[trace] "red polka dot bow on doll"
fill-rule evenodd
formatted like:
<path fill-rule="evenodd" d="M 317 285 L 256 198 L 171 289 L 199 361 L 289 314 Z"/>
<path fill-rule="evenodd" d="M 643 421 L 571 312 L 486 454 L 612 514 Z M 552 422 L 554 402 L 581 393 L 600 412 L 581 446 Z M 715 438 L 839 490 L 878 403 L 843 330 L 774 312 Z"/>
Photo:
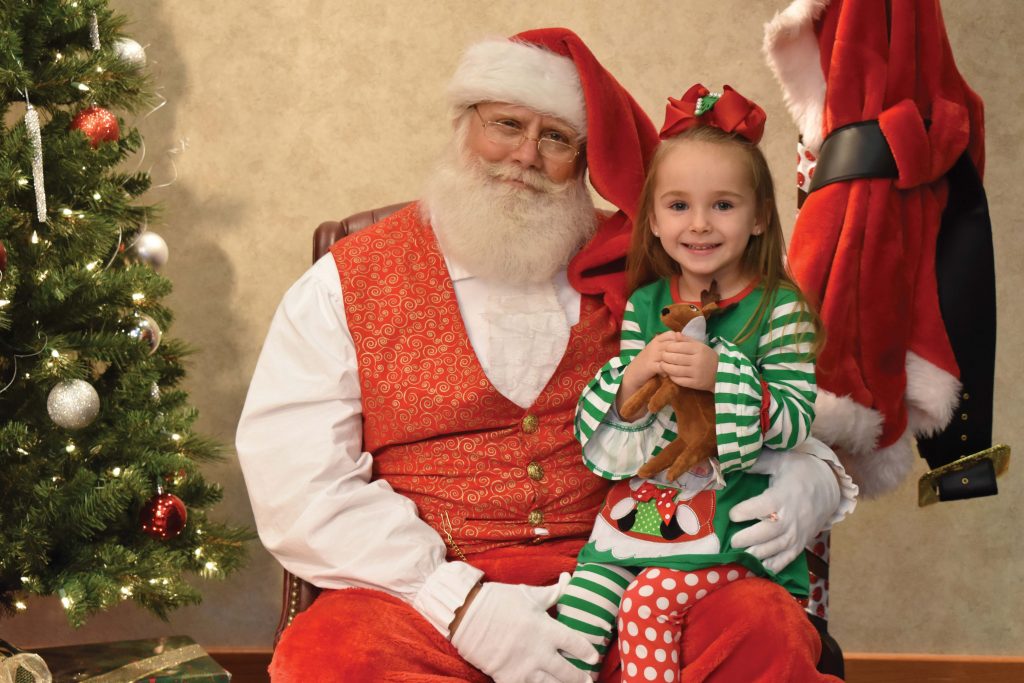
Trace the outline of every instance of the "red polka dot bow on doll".
<path fill-rule="evenodd" d="M 763 134 L 766 114 L 756 103 L 744 97 L 728 85 L 724 85 L 722 93 L 713 93 L 699 83 L 692 86 L 680 99 L 670 98 L 666 110 L 665 122 L 659 134 L 661 139 L 671 138 L 697 125 L 707 125 L 716 127 L 726 132 L 738 134 L 754 144 L 759 142 Z"/>

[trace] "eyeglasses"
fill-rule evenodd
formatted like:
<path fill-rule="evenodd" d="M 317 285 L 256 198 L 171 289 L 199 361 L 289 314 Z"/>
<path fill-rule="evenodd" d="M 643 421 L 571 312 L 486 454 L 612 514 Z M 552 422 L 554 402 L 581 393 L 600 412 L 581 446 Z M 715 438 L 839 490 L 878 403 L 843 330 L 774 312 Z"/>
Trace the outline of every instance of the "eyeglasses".
<path fill-rule="evenodd" d="M 533 138 L 528 136 L 522 128 L 497 121 L 488 121 L 483 118 L 476 106 L 472 107 L 483 124 L 484 134 L 490 141 L 507 147 L 511 149 L 517 149 L 526 140 L 536 141 L 538 153 L 546 159 L 559 163 L 569 163 L 575 160 L 581 150 L 573 145 L 548 137 Z"/>

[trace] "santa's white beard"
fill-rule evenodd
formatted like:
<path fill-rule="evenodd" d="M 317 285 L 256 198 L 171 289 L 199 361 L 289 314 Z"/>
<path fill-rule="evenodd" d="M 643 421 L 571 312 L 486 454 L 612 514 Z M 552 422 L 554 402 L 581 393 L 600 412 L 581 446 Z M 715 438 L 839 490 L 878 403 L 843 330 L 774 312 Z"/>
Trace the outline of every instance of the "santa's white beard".
<path fill-rule="evenodd" d="M 560 269 L 565 268 L 576 251 L 593 235 L 596 225 L 594 204 L 584 183 L 575 178 L 561 184 L 554 183 L 538 170 L 520 168 L 514 164 L 485 162 L 461 157 L 451 149 L 438 164 L 426 189 L 423 203 L 424 215 L 431 221 L 446 256 L 479 277 L 514 282 L 540 282 L 548 280 Z M 520 187 L 505 180 L 521 180 L 528 187 Z"/>

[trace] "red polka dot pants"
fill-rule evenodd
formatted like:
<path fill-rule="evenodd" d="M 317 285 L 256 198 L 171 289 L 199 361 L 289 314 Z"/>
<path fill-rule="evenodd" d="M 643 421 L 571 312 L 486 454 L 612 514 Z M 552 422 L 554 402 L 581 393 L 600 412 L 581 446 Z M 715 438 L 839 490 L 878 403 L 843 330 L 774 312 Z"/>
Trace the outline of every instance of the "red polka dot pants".
<path fill-rule="evenodd" d="M 683 618 L 688 609 L 699 600 L 718 588 L 738 579 L 754 575 L 745 568 L 735 563 L 716 567 L 690 571 L 661 568 L 644 569 L 627 588 L 623 595 L 618 622 L 619 651 L 621 656 L 622 674 L 621 683 L 646 682 L 673 683 L 679 680 L 680 665 L 679 654 Z"/>

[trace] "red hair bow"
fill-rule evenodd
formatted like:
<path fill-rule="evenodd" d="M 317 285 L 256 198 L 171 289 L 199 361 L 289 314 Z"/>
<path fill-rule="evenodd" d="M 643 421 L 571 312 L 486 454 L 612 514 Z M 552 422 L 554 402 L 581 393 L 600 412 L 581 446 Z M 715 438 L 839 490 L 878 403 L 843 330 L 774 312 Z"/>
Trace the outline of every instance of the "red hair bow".
<path fill-rule="evenodd" d="M 729 86 L 725 85 L 721 94 L 713 94 L 705 87 L 698 83 L 693 86 L 678 100 L 670 97 L 666 110 L 665 122 L 660 132 L 660 139 L 670 138 L 698 125 L 707 125 L 716 127 L 726 132 L 738 134 L 754 144 L 758 143 L 762 137 L 766 118 L 765 112 L 755 103 L 741 95 Z"/>

